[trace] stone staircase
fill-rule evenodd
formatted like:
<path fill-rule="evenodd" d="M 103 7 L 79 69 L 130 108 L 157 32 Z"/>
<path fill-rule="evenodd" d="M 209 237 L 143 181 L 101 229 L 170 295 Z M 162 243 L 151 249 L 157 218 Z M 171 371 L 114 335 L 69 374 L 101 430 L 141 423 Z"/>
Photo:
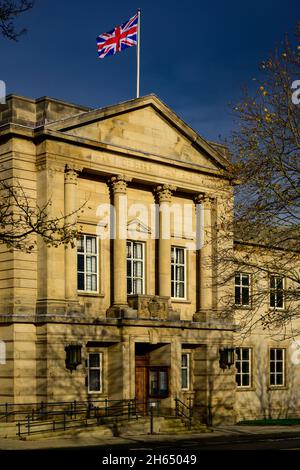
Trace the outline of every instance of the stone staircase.
<path fill-rule="evenodd" d="M 198 422 L 193 422 L 190 431 L 188 428 L 187 423 L 180 418 L 170 417 L 154 417 L 153 424 L 153 432 L 156 434 L 171 434 L 176 435 L 194 433 L 201 433 L 210 432 L 206 425 Z M 144 417 L 132 421 L 119 423 L 115 428 L 114 435 L 125 436 L 137 435 L 146 434 L 150 434 L 151 430 L 150 417 Z"/>

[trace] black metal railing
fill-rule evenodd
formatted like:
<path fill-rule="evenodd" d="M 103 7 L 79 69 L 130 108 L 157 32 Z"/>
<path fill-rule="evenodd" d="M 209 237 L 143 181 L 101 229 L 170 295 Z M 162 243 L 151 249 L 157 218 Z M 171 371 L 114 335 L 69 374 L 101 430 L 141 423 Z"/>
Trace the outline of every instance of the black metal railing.
<path fill-rule="evenodd" d="M 42 416 L 36 413 L 29 413 L 26 418 L 17 422 L 17 434 L 19 437 L 24 434 L 29 435 L 33 433 L 57 431 L 62 430 L 66 430 L 71 428 L 87 426 L 98 426 L 102 424 L 110 424 L 124 420 L 137 419 L 136 406 L 136 400 L 106 400 L 92 402 L 73 402 L 71 409 L 54 409 L 44 408 Z"/>
<path fill-rule="evenodd" d="M 32 420 L 39 419 L 47 419 L 48 416 L 54 414 L 56 410 L 59 412 L 63 411 L 68 413 L 69 415 L 74 416 L 83 411 L 87 412 L 97 406 L 107 409 L 112 406 L 112 403 L 117 404 L 121 401 L 119 400 L 115 400 L 101 399 L 103 400 L 83 401 L 72 401 L 50 402 L 20 403 L 6 403 L 0 404 L 0 422 L 11 422 L 20 420 L 23 417 L 27 417 L 30 413 Z"/>
<path fill-rule="evenodd" d="M 192 424 L 193 412 L 193 408 L 191 404 L 191 400 L 189 400 L 189 405 L 188 405 L 177 398 L 175 398 L 175 416 L 182 419 L 186 422 L 188 429 L 191 430 Z"/>

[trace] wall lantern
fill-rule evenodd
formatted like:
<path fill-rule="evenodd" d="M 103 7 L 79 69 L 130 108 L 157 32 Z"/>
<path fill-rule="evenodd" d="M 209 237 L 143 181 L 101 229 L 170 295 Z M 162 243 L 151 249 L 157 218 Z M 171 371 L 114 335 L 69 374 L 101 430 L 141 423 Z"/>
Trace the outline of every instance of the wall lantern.
<path fill-rule="evenodd" d="M 74 345 L 69 345 L 65 347 L 66 355 L 66 368 L 70 370 L 71 372 L 76 369 L 78 365 L 80 365 L 82 361 L 81 356 L 81 350 L 82 346 L 78 344 Z"/>
<path fill-rule="evenodd" d="M 235 362 L 235 349 L 233 348 L 223 348 L 219 350 L 220 358 L 220 367 L 223 369 L 230 368 Z"/>

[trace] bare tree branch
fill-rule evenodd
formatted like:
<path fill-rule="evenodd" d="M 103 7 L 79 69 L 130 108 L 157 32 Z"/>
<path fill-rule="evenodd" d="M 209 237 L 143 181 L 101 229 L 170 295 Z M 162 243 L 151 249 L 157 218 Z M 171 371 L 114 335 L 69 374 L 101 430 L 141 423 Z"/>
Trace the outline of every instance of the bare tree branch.
<path fill-rule="evenodd" d="M 74 212 L 66 215 L 62 214 L 55 217 L 50 216 L 51 203 L 50 199 L 44 206 L 40 207 L 27 194 L 18 181 L 14 186 L 4 181 L 0 181 L 0 192 L 1 196 L 0 203 L 0 242 L 12 248 L 27 252 L 31 252 L 36 246 L 36 235 L 40 235 L 48 246 L 58 246 L 61 244 L 70 244 L 74 246 L 78 233 L 77 223 L 68 221 L 73 220 L 72 216 L 82 211 L 85 203 Z"/>
<path fill-rule="evenodd" d="M 292 322 L 300 317 L 300 121 L 300 105 L 292 104 L 292 84 L 300 75 L 300 54 L 286 38 L 281 47 L 276 50 L 273 56 L 261 64 L 259 78 L 255 80 L 256 91 L 252 93 L 245 89 L 241 101 L 234 108 L 237 117 L 238 127 L 231 138 L 231 148 L 236 177 L 240 182 L 235 191 L 235 217 L 234 224 L 228 232 L 234 231 L 235 243 L 235 251 L 219 250 L 215 263 L 222 267 L 219 284 L 234 283 L 235 271 L 249 273 L 252 283 L 250 294 L 249 309 L 238 309 L 230 297 L 224 300 L 228 311 L 234 311 L 245 334 L 260 326 L 269 331 L 275 331 L 282 336 L 298 330 L 291 326 Z M 283 309 L 270 309 L 270 278 L 274 273 L 286 279 L 283 293 L 285 300 Z M 228 236 L 225 231 L 223 235 L 225 240 Z"/>
<path fill-rule="evenodd" d="M 18 37 L 26 32 L 26 27 L 18 31 L 16 30 L 15 23 L 16 18 L 23 13 L 33 8 L 35 2 L 27 0 L 19 0 L 15 1 L 9 0 L 0 0 L 0 34 L 1 34 L 11 40 L 18 40 Z"/>

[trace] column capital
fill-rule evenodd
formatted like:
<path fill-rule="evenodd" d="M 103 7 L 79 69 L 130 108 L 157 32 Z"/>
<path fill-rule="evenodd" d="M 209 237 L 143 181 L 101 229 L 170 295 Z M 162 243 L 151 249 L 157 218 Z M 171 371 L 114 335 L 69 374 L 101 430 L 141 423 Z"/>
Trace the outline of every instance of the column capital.
<path fill-rule="evenodd" d="M 65 168 L 64 175 L 65 179 L 65 183 L 67 183 L 76 184 L 77 182 L 78 173 L 82 171 L 82 168 L 78 167 L 74 165 L 66 165 Z"/>
<path fill-rule="evenodd" d="M 160 204 L 164 202 L 171 203 L 172 195 L 173 192 L 177 190 L 176 186 L 171 185 L 167 184 L 163 184 L 157 186 L 154 191 L 157 196 L 159 203 Z"/>
<path fill-rule="evenodd" d="M 119 193 L 126 194 L 127 184 L 133 179 L 124 175 L 120 174 L 110 178 L 109 183 L 111 187 L 114 194 L 117 193 Z"/>
<path fill-rule="evenodd" d="M 214 202 L 215 198 L 215 197 L 209 194 L 203 193 L 198 193 L 194 198 L 195 203 L 204 205 L 209 206 Z"/>

